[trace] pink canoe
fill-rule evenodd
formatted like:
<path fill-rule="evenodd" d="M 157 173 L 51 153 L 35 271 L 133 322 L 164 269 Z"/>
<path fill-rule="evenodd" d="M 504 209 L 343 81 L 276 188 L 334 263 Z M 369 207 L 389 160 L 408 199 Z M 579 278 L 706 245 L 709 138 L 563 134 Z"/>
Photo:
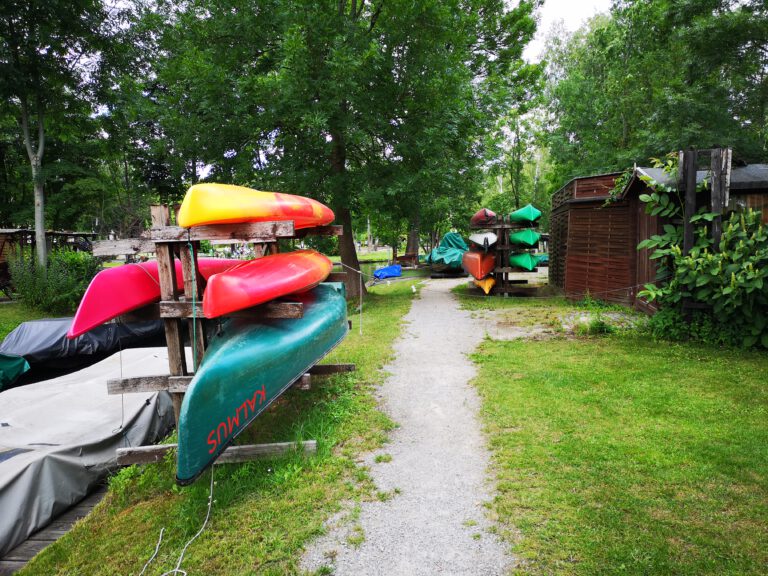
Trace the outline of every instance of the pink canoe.
<path fill-rule="evenodd" d="M 207 284 L 203 299 L 203 313 L 209 319 L 254 306 L 285 295 L 299 293 L 312 289 L 327 278 L 332 268 L 332 263 L 327 257 L 313 250 L 301 250 L 293 252 L 282 253 L 244 262 L 226 271 L 211 276 Z"/>
<path fill-rule="evenodd" d="M 160 290 L 157 261 L 150 261 L 144 263 L 123 265 L 103 270 L 93 278 L 79 306 L 67 335 L 70 340 L 116 317 L 160 300 Z M 201 275 L 207 280 L 211 275 L 222 272 L 242 262 L 240 260 L 209 258 L 199 258 L 198 265 Z M 183 288 L 183 280 L 181 262 L 176 259 L 175 266 L 177 285 Z"/>

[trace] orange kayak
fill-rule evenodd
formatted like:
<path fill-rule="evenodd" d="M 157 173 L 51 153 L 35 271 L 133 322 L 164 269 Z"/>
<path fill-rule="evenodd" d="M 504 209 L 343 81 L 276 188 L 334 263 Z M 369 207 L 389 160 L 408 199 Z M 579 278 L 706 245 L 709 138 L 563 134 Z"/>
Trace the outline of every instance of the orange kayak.
<path fill-rule="evenodd" d="M 193 185 L 185 195 L 178 216 L 178 224 L 183 227 L 215 224 L 293 220 L 295 229 L 326 225 L 334 220 L 334 213 L 329 207 L 313 199 L 295 195 L 255 190 L 248 187 L 211 183 Z"/>
<path fill-rule="evenodd" d="M 260 304 L 285 295 L 304 292 L 313 288 L 326 279 L 331 271 L 333 265 L 327 257 L 313 250 L 301 250 L 293 252 L 282 253 L 244 262 L 223 272 L 213 275 L 209 278 L 203 297 L 203 313 L 208 318 L 213 318 Z"/>
<path fill-rule="evenodd" d="M 80 303 L 67 336 L 72 339 L 118 316 L 160 300 L 160 288 L 157 261 L 150 261 L 144 263 L 123 265 L 103 270 L 93 278 Z M 198 258 L 199 272 L 206 280 L 212 275 L 239 264 L 240 260 L 209 258 Z M 175 260 L 177 287 L 183 288 L 183 281 L 181 261 Z"/>
<path fill-rule="evenodd" d="M 462 261 L 462 266 L 464 270 L 479 280 L 484 278 L 494 270 L 496 261 L 495 254 L 491 253 L 468 251 L 463 254 Z"/>

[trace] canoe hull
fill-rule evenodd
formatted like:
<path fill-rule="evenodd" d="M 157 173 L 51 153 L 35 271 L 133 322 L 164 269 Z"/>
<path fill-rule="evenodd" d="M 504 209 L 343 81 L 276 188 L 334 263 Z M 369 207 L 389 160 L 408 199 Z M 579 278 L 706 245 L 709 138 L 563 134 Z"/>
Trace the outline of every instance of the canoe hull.
<path fill-rule="evenodd" d="M 525 229 L 510 233 L 509 241 L 514 244 L 532 248 L 537 246 L 540 238 L 541 238 L 541 234 L 531 229 Z"/>
<path fill-rule="evenodd" d="M 220 333 L 212 339 L 203 361 L 189 386 L 182 404 L 178 427 L 178 455 L 177 482 L 182 485 L 190 484 L 220 455 L 239 433 L 300 377 L 343 339 L 348 331 L 344 286 L 339 283 L 325 283 L 310 291 L 295 297 L 305 305 L 302 319 L 265 320 L 258 322 L 241 319 L 231 319 L 225 322 Z"/>
<path fill-rule="evenodd" d="M 493 288 L 496 282 L 495 278 L 491 277 L 486 278 L 481 280 L 474 280 L 474 284 L 478 287 L 482 289 L 487 296 Z"/>
<path fill-rule="evenodd" d="M 490 253 L 469 251 L 464 253 L 462 260 L 462 266 L 464 270 L 479 280 L 483 279 L 494 270 L 496 262 L 495 254 Z"/>
<path fill-rule="evenodd" d="M 537 267 L 538 263 L 538 258 L 530 253 L 521 253 L 517 254 L 510 255 L 510 266 L 521 268 L 527 271 L 533 271 Z"/>
<path fill-rule="evenodd" d="M 489 226 L 495 224 L 497 217 L 496 213 L 486 208 L 482 208 L 471 217 L 470 222 L 471 227 L 478 227 Z"/>
<path fill-rule="evenodd" d="M 529 204 L 511 213 L 508 219 L 512 222 L 519 223 L 534 223 L 541 217 L 541 211 L 536 208 L 531 204 Z"/>
<path fill-rule="evenodd" d="M 84 294 L 66 337 L 72 339 L 90 330 L 123 314 L 160 300 L 160 290 L 158 268 L 156 260 L 137 264 L 129 264 L 103 270 L 95 276 Z M 199 271 L 206 280 L 211 276 L 241 263 L 239 260 L 208 258 L 198 258 Z M 183 288 L 183 279 L 181 261 L 175 260 L 176 281 L 179 288 Z"/>
<path fill-rule="evenodd" d="M 214 318 L 229 313 L 258 305 L 278 297 L 310 290 L 326 279 L 330 273 L 333 265 L 327 257 L 313 250 L 302 250 L 266 256 L 255 260 L 247 261 L 225 271 L 211 276 L 208 280 L 203 297 L 203 313 L 208 318 Z"/>
<path fill-rule="evenodd" d="M 318 201 L 305 197 L 275 192 L 267 192 L 239 186 L 211 183 L 193 185 L 184 197 L 178 216 L 178 224 L 183 227 L 216 224 L 268 221 L 294 221 L 295 229 L 331 224 L 335 216 L 331 209 Z"/>
<path fill-rule="evenodd" d="M 469 239 L 472 244 L 477 246 L 487 251 L 490 247 L 496 244 L 498 238 L 496 234 L 492 232 L 479 232 L 469 236 Z"/>

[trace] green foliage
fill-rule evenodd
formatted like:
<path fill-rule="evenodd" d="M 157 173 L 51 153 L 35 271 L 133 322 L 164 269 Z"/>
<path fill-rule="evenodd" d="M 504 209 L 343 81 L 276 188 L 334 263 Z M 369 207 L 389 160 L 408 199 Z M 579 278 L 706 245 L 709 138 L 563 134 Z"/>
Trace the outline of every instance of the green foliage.
<path fill-rule="evenodd" d="M 720 339 L 734 345 L 768 347 L 768 269 L 765 264 L 768 259 L 768 231 L 761 221 L 761 212 L 750 210 L 742 214 L 733 213 L 724 224 L 720 244 L 714 252 L 707 228 L 703 225 L 697 231 L 695 244 L 688 255 L 684 256 L 680 247 L 680 232 L 673 227 L 662 237 L 654 237 L 640 244 L 639 248 L 655 248 L 652 257 L 667 259 L 671 264 L 671 279 L 660 285 L 648 284 L 639 295 L 679 310 L 685 300 L 712 305 L 711 318 L 706 322 L 712 322 L 714 327 L 710 329 L 703 319 L 697 320 L 704 332 L 721 331 L 723 335 Z M 710 214 L 702 213 L 695 220 L 702 223 L 711 220 Z M 655 328 L 658 335 L 665 324 L 659 323 Z M 711 341 L 711 336 L 704 338 Z"/>
<path fill-rule="evenodd" d="M 574 332 L 580 336 L 591 336 L 611 334 L 615 332 L 616 328 L 606 321 L 602 315 L 599 312 L 598 314 L 591 316 L 587 322 L 577 322 L 574 326 Z"/>
<path fill-rule="evenodd" d="M 74 312 L 93 277 L 101 270 L 101 263 L 89 253 L 66 250 L 57 250 L 50 254 L 47 268 L 38 266 L 34 258 L 28 253 L 18 253 L 9 258 L 9 268 L 13 285 L 20 300 L 27 306 L 53 314 L 65 314 Z"/>

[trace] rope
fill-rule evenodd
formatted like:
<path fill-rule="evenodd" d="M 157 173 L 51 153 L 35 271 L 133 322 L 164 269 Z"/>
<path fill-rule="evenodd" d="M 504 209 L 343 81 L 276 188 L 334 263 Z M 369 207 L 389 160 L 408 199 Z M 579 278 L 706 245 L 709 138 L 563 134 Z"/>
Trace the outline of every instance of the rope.
<path fill-rule="evenodd" d="M 174 574 L 178 574 L 182 576 L 187 576 L 187 572 L 181 569 L 181 565 L 185 554 L 188 548 L 204 531 L 209 521 L 212 509 L 214 488 L 214 466 L 211 466 L 211 473 L 207 511 L 203 524 L 198 531 L 184 546 L 180 554 L 175 567 L 171 570 L 163 573 L 161 576 L 170 576 Z M 159 538 L 153 554 L 144 566 L 139 576 L 142 576 L 149 565 L 156 557 L 159 551 L 161 544 L 165 527 L 161 528 Z"/>

